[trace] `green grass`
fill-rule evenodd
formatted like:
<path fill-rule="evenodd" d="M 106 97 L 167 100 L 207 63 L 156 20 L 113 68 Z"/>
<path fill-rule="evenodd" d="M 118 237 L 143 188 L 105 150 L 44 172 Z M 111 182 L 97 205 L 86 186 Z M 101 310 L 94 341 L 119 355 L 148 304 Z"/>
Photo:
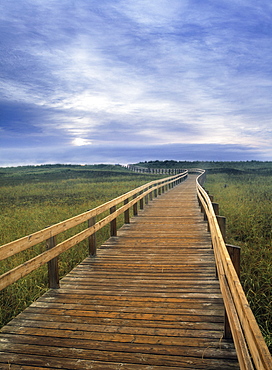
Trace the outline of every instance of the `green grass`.
<path fill-rule="evenodd" d="M 216 174 L 208 174 L 205 188 L 215 197 L 214 201 L 220 204 L 220 215 L 227 217 L 227 243 L 237 245 L 241 247 L 241 281 L 250 305 L 265 338 L 268 347 L 272 350 L 272 211 L 272 178 L 271 173 L 262 167 L 253 171 L 247 168 L 239 171 L 229 171 L 225 172 L 223 169 Z"/>
<path fill-rule="evenodd" d="M 1 202 L 0 225 L 0 245 L 4 244 L 84 212 L 154 179 L 158 177 L 151 175 L 145 175 L 131 172 L 119 166 L 74 166 L 54 165 L 52 166 L 35 166 L 12 168 L 0 168 L 0 196 Z M 45 265 L 0 292 L 0 326 L 4 325 L 47 290 L 47 266 Z M 88 255 L 87 240 L 62 254 L 59 261 L 60 274 L 61 278 Z M 5 272 L 31 258 L 45 250 L 45 243 L 36 246 L 0 262 L 0 274 Z M 98 246 L 109 237 L 109 225 L 97 232 L 97 242 Z M 73 229 L 58 236 L 58 242 L 83 229 L 84 225 L 80 225 Z M 117 224 L 121 225 L 123 218 L 119 216 Z"/>

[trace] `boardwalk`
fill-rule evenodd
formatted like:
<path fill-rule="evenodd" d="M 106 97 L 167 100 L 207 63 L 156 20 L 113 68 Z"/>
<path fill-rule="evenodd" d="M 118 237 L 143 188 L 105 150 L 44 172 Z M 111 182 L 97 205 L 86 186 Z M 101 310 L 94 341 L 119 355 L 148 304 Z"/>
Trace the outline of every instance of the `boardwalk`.
<path fill-rule="evenodd" d="M 223 329 L 223 305 L 218 282 L 215 276 L 215 266 L 210 237 L 207 231 L 207 226 L 199 209 L 195 193 L 195 176 L 191 175 L 185 182 L 152 201 L 133 219 L 118 232 L 118 236 L 110 238 L 99 250 L 96 258 L 88 258 L 63 279 L 59 290 L 51 290 L 25 311 L 3 328 L 1 336 L 0 369 L 123 369 L 127 370 L 198 369 L 239 369 L 235 351 L 231 342 L 222 339 Z"/>

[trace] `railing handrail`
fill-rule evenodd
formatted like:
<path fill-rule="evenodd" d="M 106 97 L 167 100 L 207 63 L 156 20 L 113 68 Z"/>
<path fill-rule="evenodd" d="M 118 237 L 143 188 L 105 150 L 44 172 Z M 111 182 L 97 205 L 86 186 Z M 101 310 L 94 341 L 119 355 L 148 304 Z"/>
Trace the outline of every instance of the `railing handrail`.
<path fill-rule="evenodd" d="M 139 201 L 151 193 L 164 188 L 178 183 L 187 177 L 188 173 L 187 170 L 182 173 L 161 179 L 154 180 L 113 199 L 93 209 L 31 234 L 16 240 L 0 246 L 0 261 L 5 259 L 36 245 L 42 242 L 47 241 L 59 234 L 87 221 L 94 218 L 104 212 L 110 210 L 110 215 L 97 222 L 93 222 L 88 228 L 58 244 L 18 266 L 8 271 L 0 276 L 0 291 L 46 263 L 57 257 L 62 253 L 76 245 L 80 242 L 90 237 L 103 227 L 113 221 L 120 215 L 128 210 Z M 115 207 L 122 202 L 125 204 L 117 209 Z M 128 201 L 131 196 L 132 200 Z"/>
<path fill-rule="evenodd" d="M 208 220 L 216 263 L 218 277 L 225 307 L 229 322 L 241 370 L 242 369 L 272 370 L 272 360 L 270 354 L 255 318 L 250 308 L 246 297 L 230 257 L 219 226 L 217 220 L 212 203 L 208 195 L 200 184 L 202 176 L 205 176 L 205 170 L 197 170 L 200 174 L 197 179 L 197 194 Z"/>

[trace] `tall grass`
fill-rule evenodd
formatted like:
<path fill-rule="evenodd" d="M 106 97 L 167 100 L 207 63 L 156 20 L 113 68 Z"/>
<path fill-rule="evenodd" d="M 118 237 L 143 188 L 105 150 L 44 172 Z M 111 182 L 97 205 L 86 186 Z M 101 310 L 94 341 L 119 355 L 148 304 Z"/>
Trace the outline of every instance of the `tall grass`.
<path fill-rule="evenodd" d="M 42 166 L 40 167 L 25 167 L 14 169 L 1 169 L 0 192 L 1 205 L 0 222 L 0 245 L 4 244 L 84 212 L 156 178 L 154 175 L 143 175 L 129 172 L 123 169 L 83 167 L 79 166 Z M 45 265 L 0 292 L 0 326 L 4 325 L 47 290 L 47 266 Z M 60 278 L 68 272 L 88 255 L 87 241 L 79 244 L 61 255 L 59 260 Z M 45 242 L 41 244 L 0 262 L 0 274 L 5 272 L 31 258 L 45 250 Z M 105 227 L 97 233 L 97 242 L 98 246 L 109 237 L 109 227 Z M 68 231 L 58 237 L 58 243 L 70 236 L 71 231 Z M 78 225 L 73 232 L 79 232 L 84 226 Z M 119 217 L 119 227 L 121 221 Z"/>
<path fill-rule="evenodd" d="M 260 327 L 270 351 L 272 350 L 272 205 L 272 175 L 260 175 L 257 171 L 250 173 L 245 172 L 235 173 L 230 173 L 208 174 L 205 187 L 209 192 L 215 196 L 215 201 L 219 203 L 220 207 L 220 214 L 227 218 L 227 243 L 241 246 L 241 282 L 252 310 Z"/>

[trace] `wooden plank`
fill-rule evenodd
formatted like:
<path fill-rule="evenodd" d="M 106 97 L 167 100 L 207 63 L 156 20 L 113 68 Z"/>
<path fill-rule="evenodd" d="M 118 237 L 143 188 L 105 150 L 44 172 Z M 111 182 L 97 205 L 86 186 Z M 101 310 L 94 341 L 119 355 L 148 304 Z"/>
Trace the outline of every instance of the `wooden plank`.
<path fill-rule="evenodd" d="M 5 361 L 11 357 L 13 362 L 23 365 L 30 363 L 36 366 L 46 363 L 47 365 L 46 369 L 55 369 L 80 370 L 84 369 L 89 370 L 89 369 L 102 370 L 118 370 L 122 369 L 131 370 L 177 370 L 177 368 L 182 369 L 202 369 L 217 370 L 219 369 L 224 370 L 237 369 L 236 365 L 232 363 L 231 358 L 227 364 L 225 361 L 217 360 L 210 361 L 204 358 L 200 360 L 193 358 L 185 358 L 179 357 L 180 361 L 176 362 L 171 356 L 169 361 L 165 356 L 158 358 L 158 365 L 149 365 L 151 356 L 144 356 L 140 353 L 137 359 L 138 363 L 130 364 L 132 363 L 115 361 L 111 357 L 103 361 L 96 360 L 74 359 L 66 358 L 64 354 L 60 353 L 58 357 L 50 355 L 43 355 L 42 358 L 38 355 L 31 355 L 27 354 L 23 357 L 15 353 L 11 356 L 5 356 L 5 353 L 0 353 L 1 359 L 0 361 Z M 71 351 L 73 356 L 77 356 L 76 351 Z M 81 350 L 80 349 L 78 357 L 80 357 Z M 7 365 L 6 369 L 10 369 L 9 365 Z M 165 361 L 168 364 L 164 365 Z"/>
<path fill-rule="evenodd" d="M 89 317 L 84 317 L 84 319 L 80 316 L 58 315 L 58 317 L 52 313 L 49 313 L 42 311 L 35 310 L 35 312 L 31 311 L 31 315 L 29 314 L 20 318 L 25 321 L 30 320 L 28 321 L 39 322 L 43 321 L 52 322 L 57 322 L 60 326 L 64 323 L 73 323 L 82 324 L 89 327 L 94 327 L 95 325 L 106 326 L 107 328 L 112 327 L 123 327 L 124 322 L 121 318 L 117 318 Z M 211 330 L 216 331 L 222 334 L 221 324 L 219 328 L 218 322 L 210 322 L 200 321 L 202 322 L 194 321 L 196 322 L 188 321 L 180 321 L 177 326 L 177 322 L 173 321 L 163 321 L 138 320 L 132 319 L 125 322 L 128 327 L 141 328 L 149 328 L 186 329 L 203 331 L 207 331 Z M 15 326 L 21 322 L 13 321 L 8 326 Z M 227 345 L 225 344 L 229 342 L 223 342 L 222 345 Z M 6 331 L 6 335 L 9 333 Z"/>
<path fill-rule="evenodd" d="M 217 346 L 219 345 L 215 341 L 212 346 L 208 348 L 183 346 L 182 349 L 183 356 L 203 358 L 201 357 L 224 359 L 227 355 L 231 359 L 236 360 L 236 352 L 231 350 L 228 345 Z M 143 344 L 131 342 L 131 343 L 122 343 L 122 352 L 135 352 L 168 355 L 180 356 L 180 347 L 176 346 L 166 346 L 162 348 L 160 343 L 150 346 Z M 120 343 L 116 342 L 90 341 L 82 338 L 77 340 L 68 338 L 62 340 L 63 347 L 73 347 L 92 350 L 104 350 L 106 348 L 111 351 L 116 352 L 120 351 Z M 35 345 L 37 339 L 35 336 L 27 335 L 16 336 L 8 335 L 6 337 L 15 342 L 21 344 Z M 45 337 L 43 341 L 43 346 L 48 346 L 59 347 L 59 338 Z"/>

